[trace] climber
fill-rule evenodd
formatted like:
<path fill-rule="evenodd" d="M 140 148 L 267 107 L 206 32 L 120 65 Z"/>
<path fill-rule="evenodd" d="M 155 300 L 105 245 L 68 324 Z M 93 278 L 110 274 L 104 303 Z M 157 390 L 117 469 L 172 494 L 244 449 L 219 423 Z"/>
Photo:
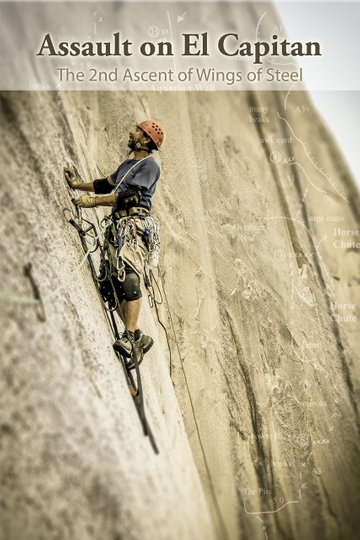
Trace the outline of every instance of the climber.
<path fill-rule="evenodd" d="M 140 282 L 143 272 L 145 259 L 148 254 L 145 234 L 148 230 L 143 227 L 142 219 L 151 224 L 150 210 L 152 206 L 151 199 L 155 192 L 160 173 L 160 167 L 151 155 L 153 150 L 157 151 L 165 141 L 165 130 L 159 123 L 149 120 L 139 124 L 129 132 L 129 156 L 134 152 L 134 157 L 123 162 L 113 174 L 103 179 L 97 179 L 90 183 L 82 183 L 77 181 L 73 172 L 69 168 L 64 168 L 65 178 L 71 188 L 94 193 L 101 196 L 82 195 L 73 202 L 79 207 L 88 208 L 100 206 L 112 206 L 112 218 L 116 228 L 109 245 L 111 251 L 113 272 L 112 279 L 120 304 L 117 310 L 120 317 L 125 322 L 125 331 L 113 345 L 114 349 L 124 356 L 132 358 L 132 351 L 140 361 L 153 344 L 153 338 L 142 333 L 137 324 L 141 308 L 142 296 Z M 128 369 L 134 369 L 134 363 L 131 358 Z M 124 231 L 128 233 L 124 238 Z"/>

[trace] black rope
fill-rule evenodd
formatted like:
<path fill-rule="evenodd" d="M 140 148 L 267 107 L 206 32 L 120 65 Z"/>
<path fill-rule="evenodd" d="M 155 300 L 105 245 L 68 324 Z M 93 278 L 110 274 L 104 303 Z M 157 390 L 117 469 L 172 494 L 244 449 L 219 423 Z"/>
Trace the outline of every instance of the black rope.
<path fill-rule="evenodd" d="M 152 269 L 150 269 L 150 272 L 151 280 L 154 280 L 157 288 L 160 295 L 161 300 L 159 301 L 157 301 L 154 293 L 154 300 L 155 304 L 160 305 L 163 303 L 163 297 L 160 288 L 156 279 L 153 273 Z M 154 291 L 154 288 L 153 289 Z"/>
<path fill-rule="evenodd" d="M 161 290 L 151 268 L 149 272 L 150 278 L 146 272 L 145 279 L 145 285 L 148 292 L 148 297 L 150 306 L 152 309 L 155 305 L 155 309 L 158 321 L 165 333 L 169 354 L 169 372 L 171 378 L 172 372 L 172 358 L 171 349 L 168 331 L 165 326 L 160 319 L 159 315 L 158 306 L 159 305 L 163 304 L 163 296 Z M 152 280 L 154 280 L 157 288 L 160 294 L 161 301 L 156 301 L 154 293 L 154 288 L 152 284 Z"/>
<path fill-rule="evenodd" d="M 186 388 L 188 395 L 199 443 L 204 462 L 205 467 L 209 482 L 209 486 L 215 510 L 222 533 L 223 538 L 229 540 L 229 536 L 217 497 L 213 479 L 212 476 L 205 452 L 204 446 L 201 435 L 200 430 L 195 412 L 195 407 L 190 390 L 189 383 L 184 366 L 184 362 L 181 355 L 180 348 L 175 330 L 174 324 L 171 313 L 169 302 L 167 296 L 164 282 L 161 280 L 165 298 L 165 302 L 168 312 L 174 336 L 175 343 L 179 357 Z M 160 275 L 160 268 L 159 270 L 159 277 Z"/>
<path fill-rule="evenodd" d="M 155 309 L 158 321 L 164 330 L 166 336 L 167 344 L 169 352 L 169 368 L 170 378 L 172 374 L 172 360 L 171 349 L 170 345 L 169 336 L 167 330 L 165 326 L 161 321 L 159 317 L 158 308 L 156 303 L 155 305 Z"/>
<path fill-rule="evenodd" d="M 152 269 L 149 270 L 149 275 L 146 271 L 146 269 L 144 269 L 144 281 L 146 288 L 147 291 L 149 304 L 151 308 L 155 305 L 161 305 L 163 302 L 163 297 L 159 286 L 152 271 Z M 153 281 L 155 281 L 156 286 L 160 295 L 160 301 L 156 300 L 155 295 L 155 290 L 153 285 Z"/>

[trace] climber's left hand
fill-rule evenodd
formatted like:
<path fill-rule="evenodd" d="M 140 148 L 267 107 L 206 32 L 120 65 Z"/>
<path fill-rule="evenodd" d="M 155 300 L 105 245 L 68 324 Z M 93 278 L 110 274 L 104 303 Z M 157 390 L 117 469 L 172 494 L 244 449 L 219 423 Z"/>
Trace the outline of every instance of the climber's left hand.
<path fill-rule="evenodd" d="M 97 203 L 95 197 L 92 197 L 88 195 L 84 195 L 74 200 L 74 204 L 79 207 L 87 208 L 91 208 L 96 207 Z"/>

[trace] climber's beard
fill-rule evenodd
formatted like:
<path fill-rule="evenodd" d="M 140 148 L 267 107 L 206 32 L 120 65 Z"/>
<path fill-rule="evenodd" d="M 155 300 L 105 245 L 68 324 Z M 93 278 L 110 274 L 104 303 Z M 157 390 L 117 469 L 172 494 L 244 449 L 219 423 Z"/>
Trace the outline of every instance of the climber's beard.
<path fill-rule="evenodd" d="M 136 144 L 133 139 L 132 137 L 129 137 L 128 147 L 129 147 L 132 152 L 135 148 L 135 144 Z"/>
<path fill-rule="evenodd" d="M 135 151 L 137 142 L 136 143 L 132 137 L 129 138 L 128 146 L 130 150 L 129 150 L 128 154 L 129 156 Z"/>
<path fill-rule="evenodd" d="M 129 136 L 129 138 L 128 147 L 130 148 L 129 153 L 129 155 L 134 151 L 137 149 L 137 145 L 139 145 L 141 146 L 143 138 L 142 136 L 137 138 L 139 140 L 133 140 L 135 139 L 131 136 Z"/>

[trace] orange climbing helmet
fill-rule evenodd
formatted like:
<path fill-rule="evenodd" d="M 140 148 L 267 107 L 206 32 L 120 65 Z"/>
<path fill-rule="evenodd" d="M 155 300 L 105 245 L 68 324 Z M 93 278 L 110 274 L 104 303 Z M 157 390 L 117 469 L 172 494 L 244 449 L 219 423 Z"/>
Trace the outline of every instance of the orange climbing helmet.
<path fill-rule="evenodd" d="M 156 146 L 157 151 L 165 140 L 165 136 L 166 136 L 164 128 L 158 123 L 151 120 L 147 120 L 137 125 L 137 127 L 141 128 L 152 140 Z"/>

